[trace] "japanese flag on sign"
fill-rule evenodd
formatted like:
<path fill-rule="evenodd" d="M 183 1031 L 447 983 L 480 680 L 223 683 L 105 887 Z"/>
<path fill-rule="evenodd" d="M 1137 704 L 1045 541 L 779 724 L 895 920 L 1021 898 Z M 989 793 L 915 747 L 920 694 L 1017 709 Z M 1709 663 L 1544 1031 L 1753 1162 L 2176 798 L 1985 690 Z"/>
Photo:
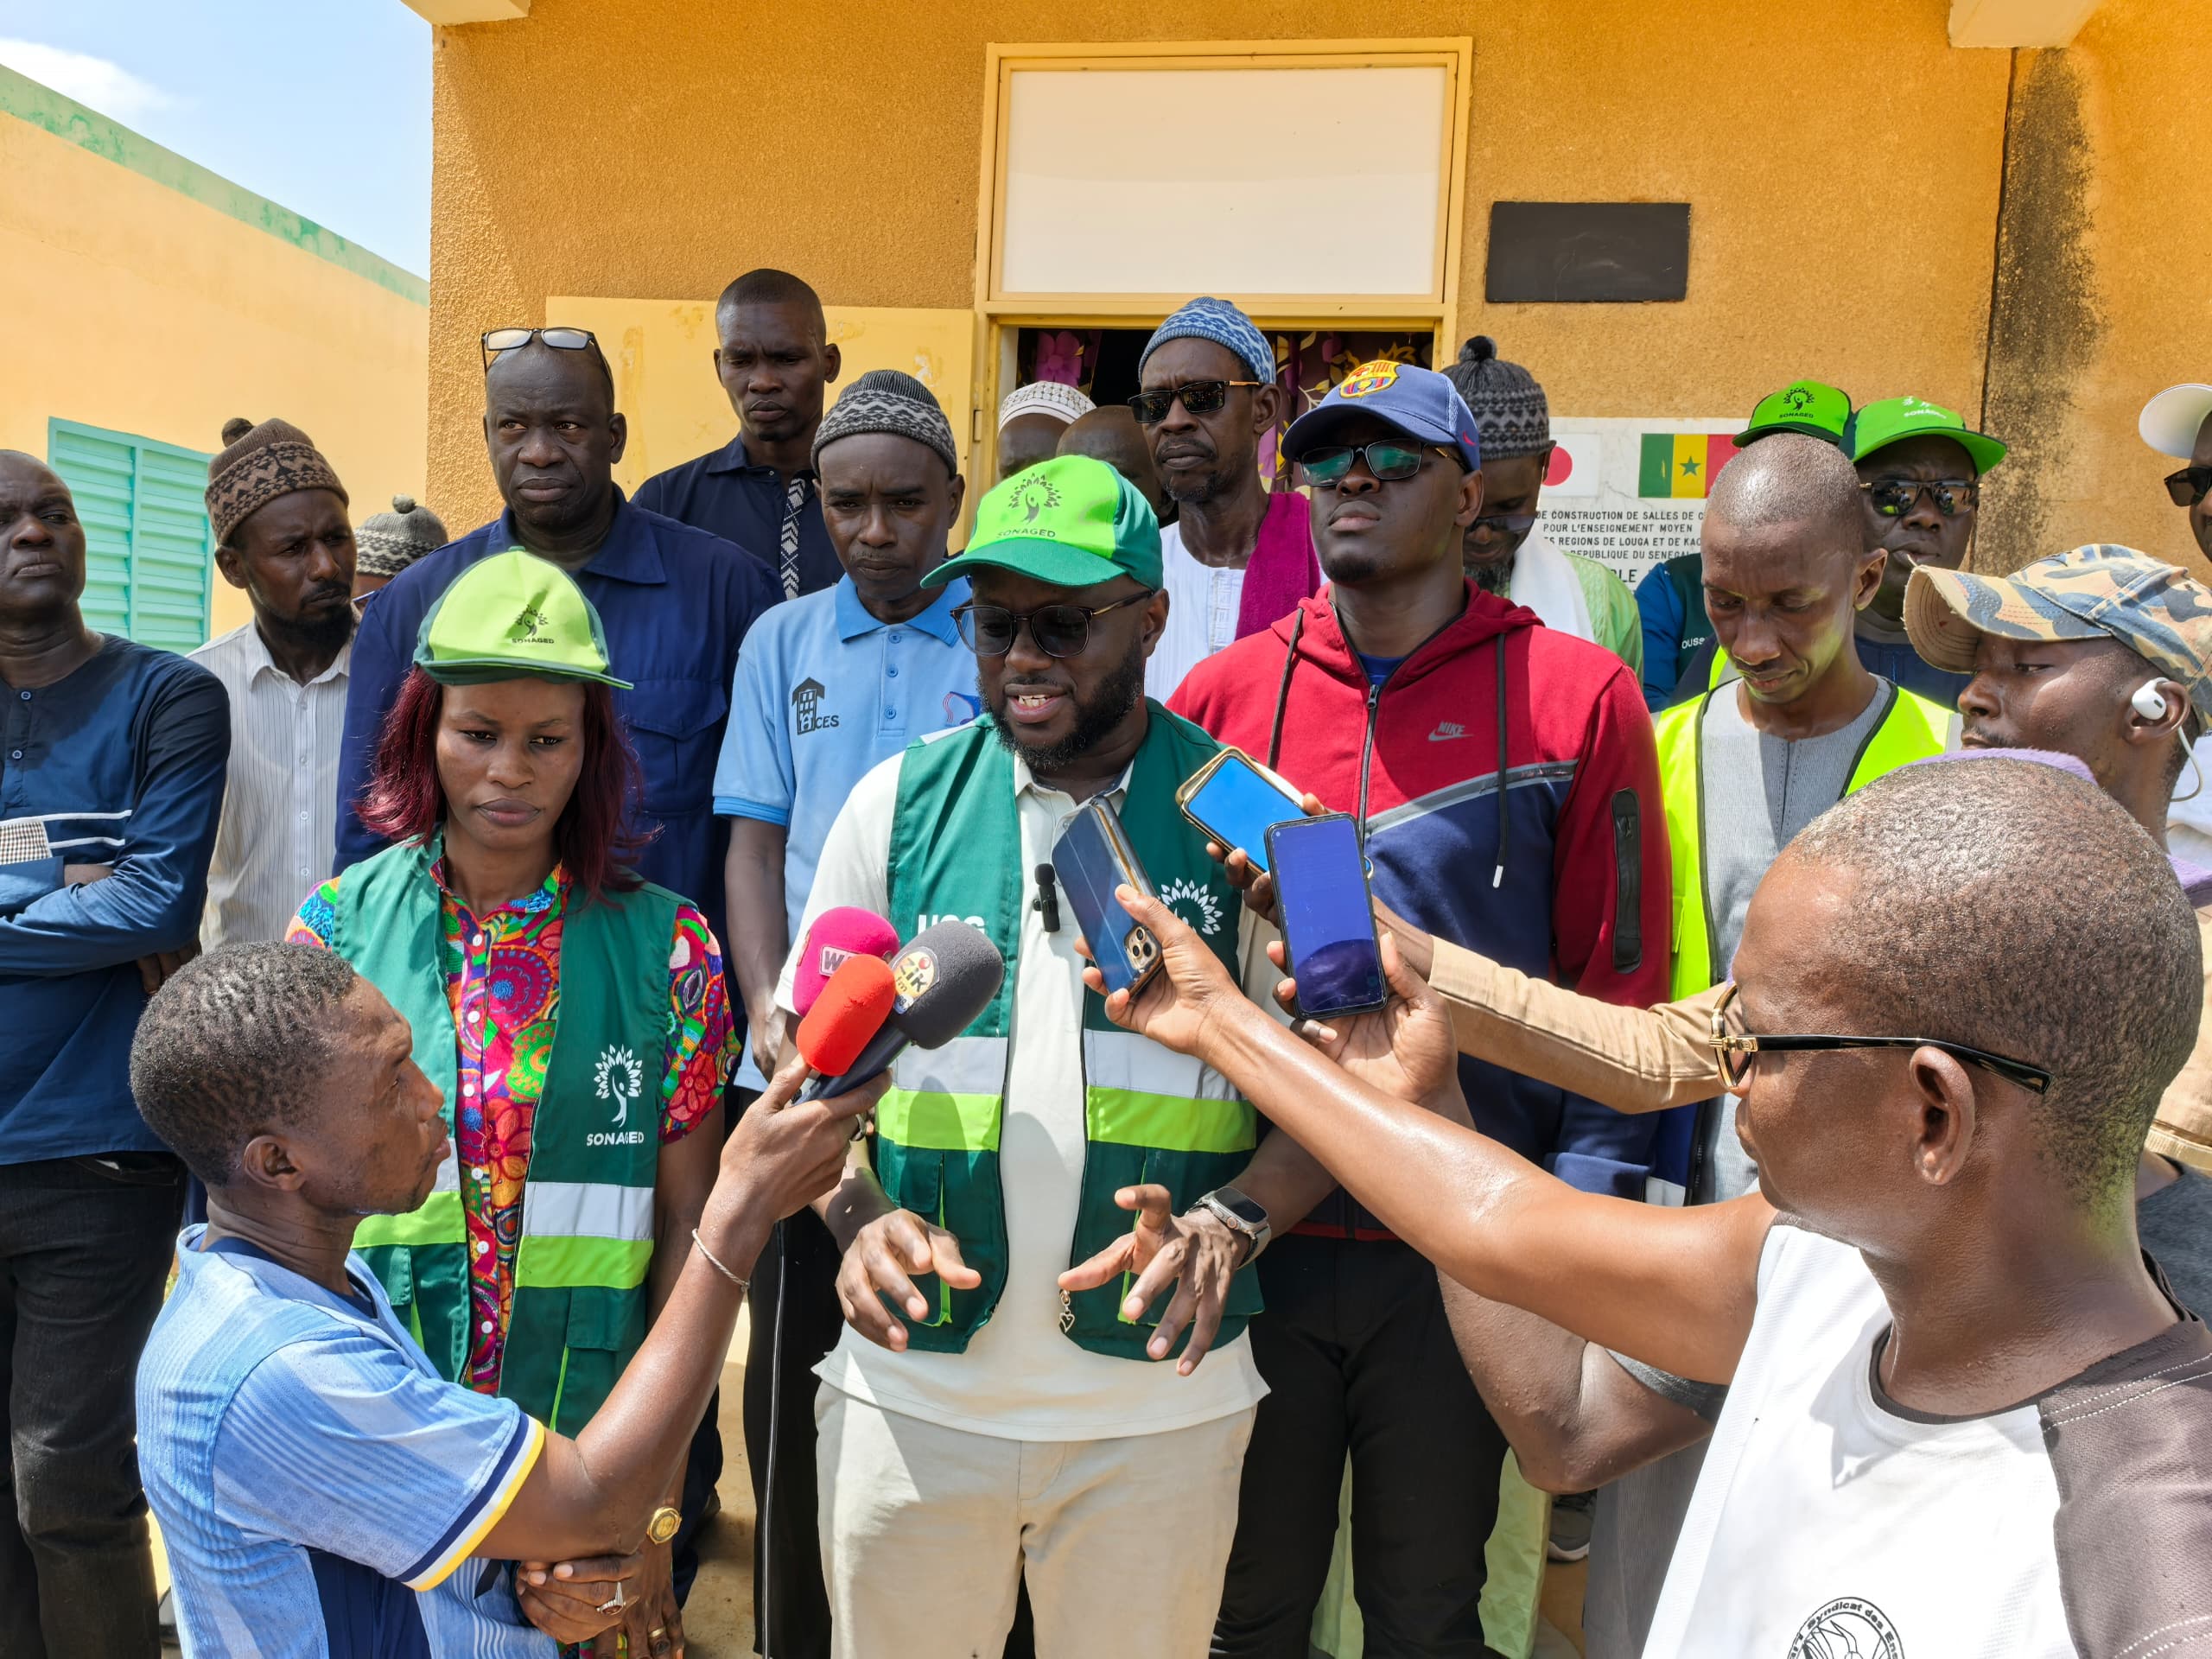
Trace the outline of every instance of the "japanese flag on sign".
<path fill-rule="evenodd" d="M 1603 449 L 1603 437 L 1596 432 L 1557 432 L 1553 435 L 1554 446 L 1548 462 L 1542 488 L 1546 494 L 1558 496 L 1588 496 L 1599 493 L 1602 486 L 1601 469 Z"/>

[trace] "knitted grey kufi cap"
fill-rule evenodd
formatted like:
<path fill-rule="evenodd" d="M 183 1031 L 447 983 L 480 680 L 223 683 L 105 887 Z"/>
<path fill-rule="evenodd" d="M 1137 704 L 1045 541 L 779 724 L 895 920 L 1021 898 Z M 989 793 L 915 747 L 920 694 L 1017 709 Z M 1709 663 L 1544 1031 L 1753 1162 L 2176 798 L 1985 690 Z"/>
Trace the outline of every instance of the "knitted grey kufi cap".
<path fill-rule="evenodd" d="M 1468 405 L 1477 423 L 1481 455 L 1485 461 L 1540 453 L 1551 445 L 1548 402 L 1542 388 L 1525 367 L 1497 359 L 1494 341 L 1478 334 L 1466 341 L 1457 360 L 1443 372 Z"/>
<path fill-rule="evenodd" d="M 391 497 L 391 511 L 372 515 L 355 531 L 358 573 L 372 576 L 393 577 L 423 556 L 447 545 L 450 538 L 441 519 L 427 507 L 404 494 Z"/>
<path fill-rule="evenodd" d="M 936 397 L 919 379 L 898 371 L 883 369 L 867 372 L 845 390 L 820 422 L 810 454 L 810 463 L 818 472 L 820 454 L 828 445 L 840 439 L 868 433 L 889 433 L 909 438 L 934 450 L 944 462 L 950 474 L 958 474 L 957 451 L 952 430 Z"/>

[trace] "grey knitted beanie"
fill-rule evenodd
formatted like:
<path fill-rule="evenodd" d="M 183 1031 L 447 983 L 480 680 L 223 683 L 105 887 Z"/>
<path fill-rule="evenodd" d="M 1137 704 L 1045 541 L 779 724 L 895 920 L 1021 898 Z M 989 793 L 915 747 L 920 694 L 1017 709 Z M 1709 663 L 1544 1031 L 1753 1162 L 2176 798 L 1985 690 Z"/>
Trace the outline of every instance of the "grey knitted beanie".
<path fill-rule="evenodd" d="M 1551 445 L 1548 403 L 1543 389 L 1525 367 L 1498 359 L 1493 340 L 1479 334 L 1466 341 L 1457 361 L 1443 371 L 1475 416 L 1482 456 L 1486 461 L 1508 459 L 1541 452 Z"/>
<path fill-rule="evenodd" d="M 821 420 L 810 458 L 817 471 L 822 450 L 836 440 L 866 433 L 891 433 L 913 440 L 937 452 L 952 474 L 959 471 L 957 447 L 951 428 L 937 399 L 925 385 L 911 375 L 888 369 L 867 372 L 846 389 Z"/>

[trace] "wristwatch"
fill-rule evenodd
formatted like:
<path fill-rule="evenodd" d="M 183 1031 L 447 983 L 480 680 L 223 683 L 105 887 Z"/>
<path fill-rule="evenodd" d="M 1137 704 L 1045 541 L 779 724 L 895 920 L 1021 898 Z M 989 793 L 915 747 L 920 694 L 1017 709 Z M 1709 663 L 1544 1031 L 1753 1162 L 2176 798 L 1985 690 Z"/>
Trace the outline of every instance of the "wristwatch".
<path fill-rule="evenodd" d="M 680 1511 L 675 1507 L 664 1505 L 655 1509 L 649 1520 L 646 1529 L 646 1538 L 654 1545 L 664 1545 L 671 1541 L 681 1528 L 682 1519 Z"/>
<path fill-rule="evenodd" d="M 1272 1230 L 1267 1209 L 1232 1185 L 1224 1185 L 1197 1198 L 1191 1209 L 1205 1211 L 1212 1214 L 1234 1233 L 1245 1239 L 1249 1246 L 1239 1267 L 1254 1262 L 1271 1240 Z"/>

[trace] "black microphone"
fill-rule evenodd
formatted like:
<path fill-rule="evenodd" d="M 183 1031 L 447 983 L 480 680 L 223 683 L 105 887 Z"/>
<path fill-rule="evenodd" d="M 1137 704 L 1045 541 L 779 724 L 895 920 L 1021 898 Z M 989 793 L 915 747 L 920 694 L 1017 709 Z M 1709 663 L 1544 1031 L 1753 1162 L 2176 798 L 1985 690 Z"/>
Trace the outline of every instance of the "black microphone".
<path fill-rule="evenodd" d="M 846 1092 L 879 1076 L 907 1046 L 936 1050 L 965 1030 L 993 1001 L 1004 980 L 1005 964 L 1001 952 L 982 931 L 964 922 L 948 918 L 926 928 L 890 960 L 896 995 L 887 1020 L 844 1071 L 833 1077 L 817 1077 L 800 1090 L 798 1100 L 810 1100 Z"/>
<path fill-rule="evenodd" d="M 1034 868 L 1034 879 L 1039 890 L 1032 906 L 1041 913 L 1041 926 L 1048 933 L 1055 933 L 1059 930 L 1060 921 L 1057 897 L 1055 868 L 1051 862 L 1043 862 Z"/>

